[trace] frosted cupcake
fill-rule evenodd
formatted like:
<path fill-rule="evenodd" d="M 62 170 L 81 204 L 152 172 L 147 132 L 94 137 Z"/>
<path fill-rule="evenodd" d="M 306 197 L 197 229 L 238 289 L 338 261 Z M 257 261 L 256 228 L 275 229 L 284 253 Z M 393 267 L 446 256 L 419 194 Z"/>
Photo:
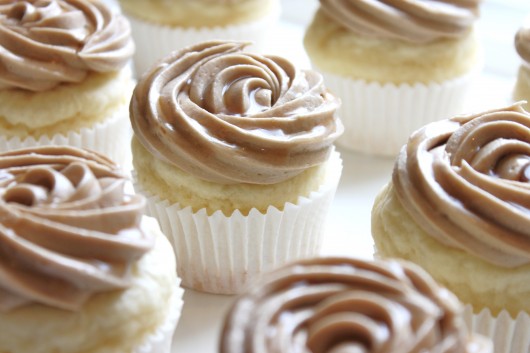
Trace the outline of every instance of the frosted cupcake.
<path fill-rule="evenodd" d="M 395 352 L 482 353 L 492 353 L 490 341 L 476 335 L 468 335 L 462 315 L 462 306 L 453 294 L 435 283 L 431 277 L 420 268 L 408 263 L 392 261 L 371 262 L 344 258 L 322 258 L 303 261 L 289 265 L 269 275 L 261 282 L 252 287 L 236 301 L 226 318 L 220 344 L 220 353 L 286 352 L 372 352 L 391 353 Z"/>
<path fill-rule="evenodd" d="M 0 151 L 39 145 L 58 145 L 63 144 L 92 149 L 107 155 L 120 164 L 130 163 L 130 150 L 124 147 L 130 138 L 127 109 L 134 84 L 128 64 L 133 54 L 134 48 L 128 23 L 125 18 L 113 12 L 104 4 L 98 1 L 78 0 L 57 0 L 35 1 L 26 0 L 22 1 L 5 1 L 0 4 L 0 84 Z"/>
<path fill-rule="evenodd" d="M 478 16 L 479 0 L 461 2 L 444 0 L 430 1 L 394 1 L 320 0 L 320 7 L 305 34 L 304 45 L 314 67 L 323 73 L 328 89 L 343 99 L 340 114 L 345 126 L 345 132 L 338 143 L 348 149 L 374 154 L 395 156 L 406 141 L 411 132 L 429 122 L 449 117 L 461 111 L 470 79 L 480 63 L 480 50 L 473 26 Z"/>
<path fill-rule="evenodd" d="M 175 50 L 204 41 L 215 39 L 246 40 L 254 43 L 253 50 L 260 51 L 265 49 L 270 32 L 277 20 L 279 13 L 279 0 L 149 0 L 119 0 L 121 6 L 131 21 L 133 33 L 138 49 L 135 55 L 135 62 L 136 72 L 139 77 L 152 65 L 158 60 Z"/>
<path fill-rule="evenodd" d="M 340 158 L 332 143 L 341 134 L 342 126 L 336 114 L 339 101 L 325 90 L 321 75 L 313 71 L 300 71 L 283 58 L 245 53 L 245 43 L 220 41 L 202 43 L 173 53 L 144 75 L 136 87 L 131 104 L 131 120 L 135 135 L 132 142 L 133 163 L 137 178 L 136 188 L 149 196 L 148 211 L 159 220 L 163 231 L 171 240 L 177 255 L 179 273 L 185 286 L 204 291 L 219 293 L 236 293 L 243 290 L 247 282 L 262 272 L 294 259 L 315 255 L 320 247 L 324 221 L 339 180 L 342 167 Z"/>
<path fill-rule="evenodd" d="M 0 224 L 0 352 L 65 353 L 87 352 L 169 353 L 172 336 L 182 305 L 182 291 L 174 271 L 175 261 L 172 249 L 153 218 L 142 216 L 145 203 L 143 196 L 124 194 L 124 186 L 127 180 L 111 161 L 95 153 L 70 147 L 43 146 L 0 154 Z"/>
<path fill-rule="evenodd" d="M 466 304 L 467 320 L 473 330 L 494 338 L 496 353 L 526 353 L 530 347 L 530 208 L 529 200 L 530 160 L 530 116 L 518 103 L 512 106 L 467 116 L 461 116 L 429 124 L 414 133 L 396 161 L 392 182 L 384 188 L 375 201 L 372 216 L 372 232 L 378 254 L 384 257 L 398 257 L 410 260 L 422 266 L 440 283 L 452 291 Z"/>
<path fill-rule="evenodd" d="M 515 88 L 513 94 L 513 99 L 516 101 L 523 100 L 530 101 L 530 22 L 528 22 L 519 29 L 515 37 L 515 48 L 522 61 L 518 71 Z"/>

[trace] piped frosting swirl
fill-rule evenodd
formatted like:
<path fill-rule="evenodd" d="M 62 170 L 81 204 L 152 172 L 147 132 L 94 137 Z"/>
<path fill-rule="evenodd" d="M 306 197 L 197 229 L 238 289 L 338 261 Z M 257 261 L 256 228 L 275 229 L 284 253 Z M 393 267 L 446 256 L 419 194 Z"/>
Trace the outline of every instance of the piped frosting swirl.
<path fill-rule="evenodd" d="M 343 26 L 356 33 L 361 35 L 382 38 L 397 39 L 412 42 L 423 43 L 442 38 L 453 38 L 462 36 L 469 32 L 478 17 L 480 0 L 343 0 L 320 0 L 322 10 L 328 15 Z"/>
<path fill-rule="evenodd" d="M 89 72 L 110 72 L 117 71 L 126 65 L 135 50 L 128 21 L 124 17 L 113 12 L 103 2 L 84 0 L 24 0 L 20 1 L 0 0 L 0 89 L 17 88 L 33 91 L 41 91 L 48 90 L 62 83 L 74 83 L 81 82 Z"/>
<path fill-rule="evenodd" d="M 341 352 L 380 353 L 436 352 L 440 353 L 491 352 L 491 345 L 482 338 L 469 339 L 462 315 L 462 306 L 453 294 L 438 285 L 422 270 L 413 264 L 390 261 L 371 262 L 344 258 L 322 258 L 301 261 L 274 272 L 262 283 L 251 287 L 248 293 L 238 299 L 226 318 L 220 345 L 220 353 L 279 353 L 286 352 L 337 353 Z"/>
<path fill-rule="evenodd" d="M 144 197 L 124 194 L 125 178 L 113 162 L 95 153 L 70 147 L 53 147 L 49 146 L 15 151 L 0 155 L 0 310 L 8 310 L 32 303 L 38 303 L 68 310 L 76 310 L 94 293 L 125 288 L 129 285 L 129 268 L 153 246 L 153 238 L 141 230 L 140 223 L 145 203 Z"/>
<path fill-rule="evenodd" d="M 394 170 L 393 183 L 400 201 L 418 225 L 430 235 L 444 244 L 463 250 L 493 264 L 505 267 L 514 267 L 530 263 L 530 114 L 521 107 L 521 102 L 508 107 L 432 123 L 415 132 L 401 151 Z"/>
<path fill-rule="evenodd" d="M 131 121 L 137 138 L 155 156 L 197 177 L 210 181 L 227 184 L 235 183 L 270 184 L 288 179 L 311 167 L 327 161 L 334 141 L 342 132 L 343 128 L 336 111 L 340 101 L 325 90 L 321 75 L 313 71 L 299 71 L 287 60 L 272 56 L 264 56 L 243 52 L 246 43 L 217 41 L 201 43 L 174 53 L 159 63 L 140 80 L 133 95 L 130 110 Z"/>

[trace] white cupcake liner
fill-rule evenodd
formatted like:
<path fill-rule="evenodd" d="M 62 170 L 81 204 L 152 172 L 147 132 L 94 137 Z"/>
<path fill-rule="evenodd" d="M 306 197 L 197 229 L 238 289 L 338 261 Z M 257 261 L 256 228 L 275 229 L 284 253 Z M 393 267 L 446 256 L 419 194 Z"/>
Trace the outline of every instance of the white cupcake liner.
<path fill-rule="evenodd" d="M 124 170 L 129 170 L 132 162 L 132 156 L 129 145 L 132 134 L 128 114 L 128 107 L 124 104 L 120 109 L 113 113 L 113 115 L 91 127 L 83 128 L 78 132 L 69 132 L 65 134 L 56 134 L 51 137 L 44 135 L 36 139 L 31 136 L 25 138 L 0 136 L 0 152 L 6 152 L 11 150 L 38 146 L 47 145 L 66 145 L 94 150 L 108 157 L 115 162 L 122 166 Z"/>
<path fill-rule="evenodd" d="M 205 41 L 215 39 L 250 41 L 254 45 L 247 47 L 252 51 L 263 51 L 267 46 L 267 42 L 272 28 L 279 17 L 279 9 L 274 9 L 271 14 L 260 19 L 252 22 L 235 25 L 230 25 L 225 27 L 199 28 L 170 27 L 147 22 L 131 16 L 128 16 L 136 46 L 134 58 L 135 70 L 138 78 L 156 62 L 175 50 L 194 44 Z"/>
<path fill-rule="evenodd" d="M 525 312 L 520 312 L 514 320 L 507 311 L 503 310 L 497 316 L 493 316 L 489 309 L 483 309 L 479 314 L 474 314 L 472 305 L 466 304 L 464 311 L 464 316 L 467 325 L 472 332 L 477 333 L 490 338 L 493 340 L 494 348 L 495 353 L 530 353 L 530 315 Z"/>
<path fill-rule="evenodd" d="M 147 214 L 157 218 L 163 232 L 168 237 L 174 248 L 177 260 L 178 275 L 182 278 L 183 286 L 202 291 L 220 294 L 234 294 L 241 293 L 246 289 L 246 285 L 262 273 L 297 259 L 315 256 L 320 252 L 325 220 L 337 187 L 342 169 L 342 161 L 338 153 L 333 152 L 329 166 L 331 173 L 323 185 L 307 197 L 300 197 L 296 204 L 286 203 L 281 211 L 271 205 L 264 214 L 253 208 L 246 217 L 236 210 L 229 218 L 219 211 L 209 216 L 204 208 L 194 213 L 190 207 L 182 209 L 179 204 L 171 204 L 167 201 L 145 192 L 139 184 L 135 183 L 136 190 L 147 196 Z"/>
<path fill-rule="evenodd" d="M 406 142 L 411 133 L 430 122 L 448 118 L 462 113 L 468 89 L 476 72 L 451 80 L 440 83 L 423 84 L 419 83 L 412 85 L 406 84 L 396 85 L 389 83 L 383 85 L 376 82 L 367 82 L 363 80 L 355 80 L 323 72 L 326 87 L 337 96 L 341 98 L 342 102 L 339 113 L 345 128 L 344 134 L 338 139 L 337 144 L 347 149 L 364 153 L 385 156 L 395 156 Z"/>
<path fill-rule="evenodd" d="M 134 349 L 133 353 L 171 353 L 171 348 L 173 336 L 176 327 L 182 311 L 183 303 L 183 296 L 184 290 L 179 286 L 180 280 L 179 278 L 174 288 L 167 317 L 163 324 L 155 332 L 145 339 L 145 341 L 138 347 Z"/>

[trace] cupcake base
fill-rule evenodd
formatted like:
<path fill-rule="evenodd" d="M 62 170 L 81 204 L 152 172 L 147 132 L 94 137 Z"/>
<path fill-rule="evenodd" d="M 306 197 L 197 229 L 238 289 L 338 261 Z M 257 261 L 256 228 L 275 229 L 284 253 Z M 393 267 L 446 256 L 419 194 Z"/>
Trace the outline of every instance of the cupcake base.
<path fill-rule="evenodd" d="M 230 216 L 225 216 L 220 210 L 209 216 L 204 208 L 194 213 L 190 207 L 183 208 L 178 204 L 172 204 L 143 190 L 141 185 L 135 183 L 136 190 L 147 196 L 147 213 L 158 219 L 163 232 L 168 237 L 174 248 L 177 260 L 178 275 L 182 278 L 183 286 L 202 291 L 221 294 L 235 294 L 243 292 L 248 284 L 262 273 L 297 259 L 315 256 L 320 250 L 326 215 L 336 191 L 342 168 L 341 160 L 338 153 L 334 152 L 331 158 L 330 175 L 323 185 L 307 197 L 300 197 L 296 204 L 286 203 L 282 210 L 270 206 L 264 214 L 253 208 L 246 216 L 237 211 Z"/>

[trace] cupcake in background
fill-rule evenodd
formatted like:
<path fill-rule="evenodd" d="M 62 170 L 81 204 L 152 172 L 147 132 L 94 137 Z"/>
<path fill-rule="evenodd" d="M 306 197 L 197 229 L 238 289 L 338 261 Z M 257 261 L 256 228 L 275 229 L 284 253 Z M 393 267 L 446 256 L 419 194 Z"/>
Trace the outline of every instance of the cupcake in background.
<path fill-rule="evenodd" d="M 466 306 L 466 319 L 473 331 L 493 337 L 496 353 L 528 353 L 530 346 L 530 114 L 522 109 L 519 102 L 512 106 L 431 123 L 415 132 L 401 151 L 396 162 L 392 180 L 376 198 L 372 213 L 372 232 L 377 254 L 382 257 L 399 257 L 416 263 L 424 268 L 440 283 L 456 294 Z"/>
<path fill-rule="evenodd" d="M 462 315 L 462 306 L 454 295 L 444 288 L 436 284 L 426 272 L 411 263 L 392 261 L 366 261 L 344 258 L 317 258 L 291 264 L 266 276 L 263 280 L 250 287 L 247 292 L 238 299 L 226 316 L 220 342 L 219 353 L 239 353 L 270 352 L 279 353 L 302 352 L 322 353 L 327 352 L 363 352 L 402 353 L 425 352 L 450 353 L 492 353 L 491 342 L 483 337 L 468 334 Z"/>
<path fill-rule="evenodd" d="M 519 68 L 513 95 L 514 101 L 526 100 L 528 103 L 530 100 L 530 21 L 526 21 L 528 22 L 520 28 L 516 34 L 515 39 L 515 48 L 521 59 L 521 64 Z M 524 107 L 528 107 L 526 103 Z"/>
<path fill-rule="evenodd" d="M 259 51 L 266 49 L 268 37 L 272 28 L 278 19 L 280 10 L 279 0 L 132 0 L 119 0 L 121 7 L 130 20 L 135 41 L 138 48 L 134 58 L 137 76 L 139 77 L 158 60 L 166 56 L 172 51 L 183 48 L 196 43 L 215 39 L 252 41 L 254 50 Z"/>
<path fill-rule="evenodd" d="M 328 89 L 343 99 L 340 114 L 345 127 L 345 134 L 337 141 L 339 145 L 352 150 L 371 154 L 395 156 L 406 141 L 411 132 L 429 122 L 447 118 L 461 111 L 465 101 L 465 95 L 472 77 L 479 69 L 481 62 L 481 51 L 473 26 L 478 17 L 480 0 L 464 1 L 437 0 L 433 1 L 396 1 L 320 0 L 320 7 L 305 34 L 304 45 L 314 67 L 323 73 Z"/>
<path fill-rule="evenodd" d="M 141 353 L 169 353 L 174 330 L 181 312 L 183 291 L 174 270 L 175 260 L 171 247 L 154 218 L 143 216 L 145 200 L 141 195 L 129 195 L 123 191 L 128 180 L 114 163 L 97 153 L 71 147 L 39 146 L 0 154 L 0 287 L 0 352 L 65 353 L 91 353 L 114 352 Z"/>
<path fill-rule="evenodd" d="M 228 294 L 241 292 L 248 282 L 263 272 L 290 261 L 318 254 L 326 216 L 342 171 L 341 159 L 332 144 L 343 130 L 336 111 L 341 102 L 326 91 L 321 75 L 313 71 L 299 71 L 288 61 L 278 57 L 253 54 L 243 51 L 246 44 L 239 42 L 215 41 L 201 43 L 175 52 L 161 61 L 141 78 L 134 92 L 131 104 L 131 120 L 134 131 L 132 146 L 137 189 L 148 196 L 148 212 L 158 219 L 164 232 L 172 242 L 177 256 L 179 274 L 185 286 L 203 291 Z"/>
<path fill-rule="evenodd" d="M 0 151 L 39 145 L 70 145 L 99 151 L 122 165 L 130 163 L 130 149 L 124 148 L 130 138 L 127 109 L 134 84 L 129 63 L 134 51 L 129 25 L 125 18 L 114 12 L 103 3 L 96 0 L 57 0 L 37 1 L 25 0 L 4 2 L 0 6 L 0 118 Z"/>

